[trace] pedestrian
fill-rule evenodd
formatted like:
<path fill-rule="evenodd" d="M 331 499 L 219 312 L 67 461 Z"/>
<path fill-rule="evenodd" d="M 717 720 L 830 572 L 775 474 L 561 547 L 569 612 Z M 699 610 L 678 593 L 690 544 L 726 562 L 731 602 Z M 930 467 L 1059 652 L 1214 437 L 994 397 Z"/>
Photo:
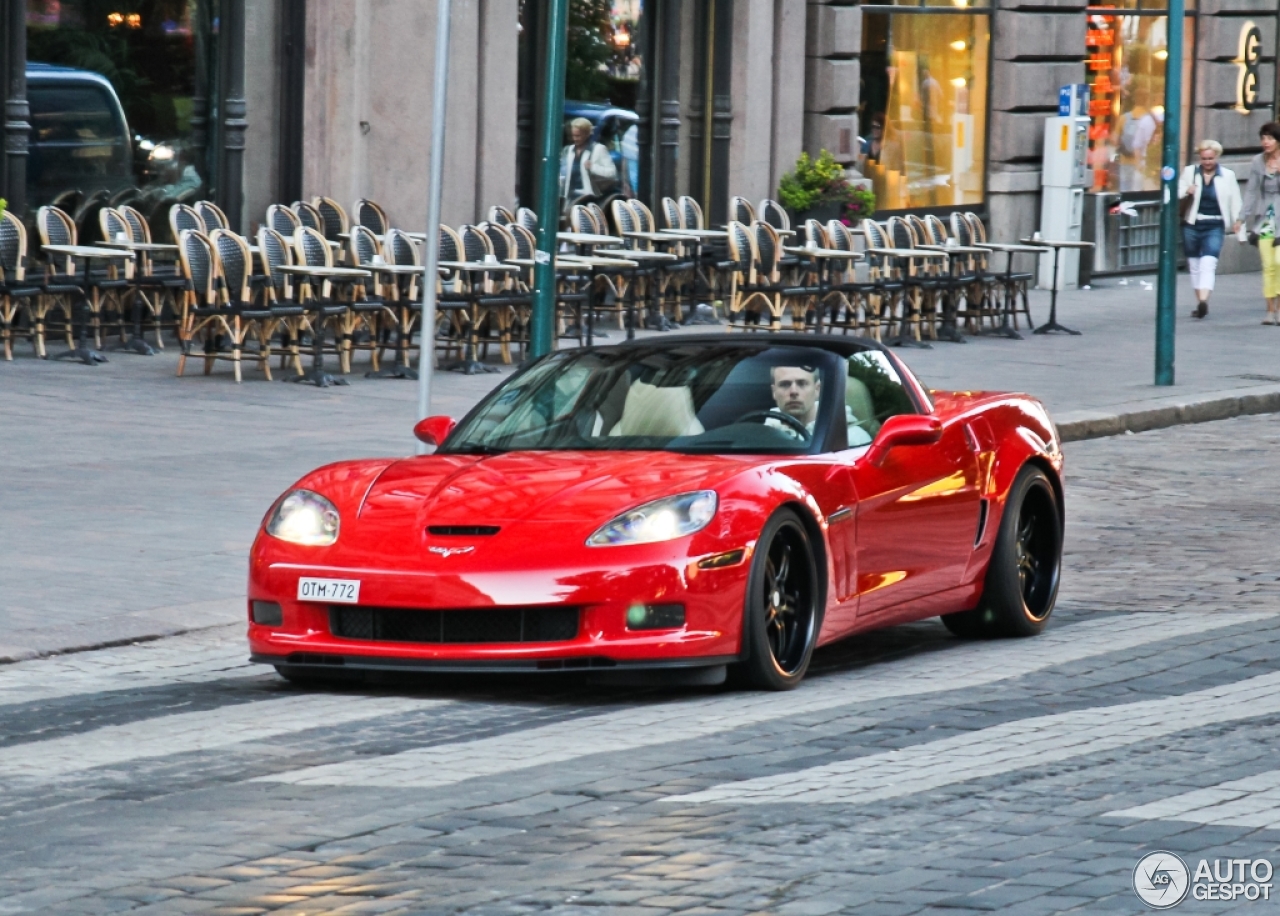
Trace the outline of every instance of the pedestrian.
<path fill-rule="evenodd" d="M 598 200 L 615 189 L 618 181 L 617 169 L 607 148 L 601 143 L 592 141 L 593 124 L 588 119 L 579 117 L 570 122 L 572 143 L 562 148 L 561 161 L 561 195 L 565 212 L 574 204 L 590 200 Z"/>
<path fill-rule="evenodd" d="M 1199 163 L 1186 166 L 1179 181 L 1179 195 L 1185 208 L 1182 228 L 1184 248 L 1197 305 L 1190 315 L 1199 319 L 1207 317 L 1209 300 L 1215 286 L 1216 270 L 1227 226 L 1236 227 L 1240 217 L 1242 201 L 1237 178 L 1233 171 L 1220 165 L 1219 160 L 1223 148 L 1216 140 L 1204 139 L 1196 146 Z"/>
<path fill-rule="evenodd" d="M 1242 227 L 1248 230 L 1248 241 L 1257 243 L 1262 263 L 1263 293 L 1267 309 L 1264 325 L 1280 325 L 1280 266 L 1276 263 L 1274 245 L 1277 215 L 1280 211 L 1280 122 L 1268 122 L 1259 129 L 1262 152 L 1251 161 L 1242 210 L 1235 228 L 1238 232 Z"/>

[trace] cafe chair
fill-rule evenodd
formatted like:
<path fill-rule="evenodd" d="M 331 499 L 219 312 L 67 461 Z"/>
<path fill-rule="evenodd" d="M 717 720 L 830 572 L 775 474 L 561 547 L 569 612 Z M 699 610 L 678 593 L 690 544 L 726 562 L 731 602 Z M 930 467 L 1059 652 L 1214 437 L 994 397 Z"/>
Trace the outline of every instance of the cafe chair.
<path fill-rule="evenodd" d="M 292 249 L 285 237 L 266 226 L 260 226 L 257 238 L 261 271 L 266 280 L 259 294 L 261 302 L 279 319 L 278 327 L 281 334 L 281 346 L 273 350 L 272 355 L 280 355 L 282 368 L 287 358 L 292 363 L 296 373 L 303 374 L 300 350 L 302 332 L 310 327 L 306 312 L 296 293 L 295 281 L 297 277 L 279 268 L 293 264 Z"/>
<path fill-rule="evenodd" d="M 363 198 L 355 202 L 353 211 L 357 225 L 363 226 L 379 236 L 384 236 L 391 227 L 385 211 L 378 203 L 369 199 Z"/>
<path fill-rule="evenodd" d="M 324 219 L 314 205 L 305 201 L 294 201 L 291 208 L 298 218 L 301 226 L 317 231 L 324 237 Z"/>
<path fill-rule="evenodd" d="M 228 220 L 224 212 L 215 204 L 206 200 L 196 201 L 193 208 L 200 216 L 207 230 L 211 232 L 215 229 L 226 229 L 230 228 Z"/>
<path fill-rule="evenodd" d="M 190 324 L 189 340 L 203 330 L 206 337 L 205 362 L 208 375 L 214 360 L 230 358 L 236 383 L 242 382 L 241 365 L 246 343 L 251 340 L 256 344 L 256 352 L 253 356 L 266 379 L 270 381 L 271 340 L 281 320 L 268 306 L 257 301 L 251 284 L 252 266 L 248 243 L 237 234 L 227 229 L 216 228 L 208 236 L 213 254 L 216 306 L 208 308 L 197 307 L 194 311 L 195 320 Z M 218 348 L 207 345 L 210 333 L 216 335 L 220 328 L 231 348 L 229 357 Z"/>
<path fill-rule="evenodd" d="M 353 295 L 347 316 L 346 336 L 349 350 L 369 350 L 372 370 L 378 372 L 381 352 L 386 347 L 385 339 L 397 324 L 395 310 L 382 286 L 382 277 L 373 270 L 368 281 L 352 283 Z M 373 232 L 366 227 L 356 226 L 351 229 L 348 236 L 350 260 L 353 265 L 367 269 L 379 258 L 383 257 L 381 245 Z"/>
<path fill-rule="evenodd" d="M 878 341 L 882 339 L 882 333 L 899 319 L 906 290 L 902 277 L 903 271 L 896 259 L 886 255 L 867 253 L 868 272 L 874 291 L 868 301 L 872 309 L 866 323 L 869 336 Z M 894 247 L 882 226 L 871 218 L 864 218 L 861 225 L 867 249 L 877 249 Z"/>
<path fill-rule="evenodd" d="M 350 297 L 337 298 L 333 291 L 341 285 L 330 279 L 305 277 L 300 287 L 302 300 L 310 313 L 312 334 L 319 334 L 322 347 L 325 340 L 325 325 L 332 327 L 334 336 L 333 350 L 339 359 L 340 371 L 345 374 L 350 372 L 349 348 L 346 333 L 350 323 Z M 293 246 L 297 264 L 309 267 L 328 268 L 334 266 L 331 246 L 318 229 L 304 225 L 294 231 Z"/>
<path fill-rule="evenodd" d="M 760 219 L 774 227 L 781 235 L 785 235 L 787 231 L 791 230 L 790 217 L 786 210 L 779 203 L 774 200 L 766 198 L 762 200 L 757 211 Z"/>
<path fill-rule="evenodd" d="M 730 201 L 729 216 L 730 221 L 736 221 L 746 226 L 750 226 L 757 218 L 755 207 L 747 198 L 739 196 L 733 196 Z"/>
<path fill-rule="evenodd" d="M 321 233 L 330 241 L 341 242 L 341 236 L 347 233 L 349 229 L 349 221 L 346 212 L 337 201 L 327 197 L 317 196 L 312 199 L 311 203 L 319 214 L 322 221 Z"/>
<path fill-rule="evenodd" d="M 27 237 L 25 226 L 12 212 L 6 211 L 0 219 L 0 336 L 6 361 L 12 360 L 12 341 L 18 321 L 22 316 L 26 316 L 26 329 L 23 333 L 32 343 L 37 356 L 45 359 L 44 338 L 44 314 L 42 306 L 42 289 L 39 284 L 28 281 L 26 277 Z"/>
<path fill-rule="evenodd" d="M 516 222 L 536 235 L 539 228 L 539 221 L 536 212 L 527 207 L 520 207 L 517 211 L 516 218 Z"/>
<path fill-rule="evenodd" d="M 296 229 L 302 225 L 296 213 L 291 209 L 281 204 L 272 204 L 266 209 L 265 222 L 267 226 L 287 239 L 292 239 Z"/>
<path fill-rule="evenodd" d="M 88 312 L 87 320 L 92 331 L 95 346 L 100 347 L 102 342 L 101 332 L 103 311 L 109 306 L 120 309 L 123 295 L 130 285 L 115 264 L 104 270 L 77 271 L 74 257 L 57 255 L 52 257 L 46 256 L 46 272 L 43 286 L 44 294 L 49 300 L 50 309 L 56 308 L 65 316 L 67 341 L 71 345 L 73 307 L 77 298 L 83 298 Z M 36 223 L 42 245 L 78 245 L 77 228 L 69 215 L 57 208 L 46 206 L 37 210 Z"/>

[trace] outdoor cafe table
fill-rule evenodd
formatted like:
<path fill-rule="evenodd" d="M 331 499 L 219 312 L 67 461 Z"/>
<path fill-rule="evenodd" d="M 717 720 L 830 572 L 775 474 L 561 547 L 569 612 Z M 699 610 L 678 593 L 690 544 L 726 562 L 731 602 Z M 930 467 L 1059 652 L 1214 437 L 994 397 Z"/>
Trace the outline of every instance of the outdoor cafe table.
<path fill-rule="evenodd" d="M 127 241 L 104 241 L 105 246 L 127 250 L 136 259 L 145 254 L 162 254 L 177 255 L 180 247 L 176 244 Z M 143 337 L 142 326 L 142 309 L 138 301 L 139 295 L 136 288 L 132 298 L 132 315 L 133 329 L 131 338 L 123 347 L 143 355 L 154 355 L 156 351 Z M 142 267 L 141 263 L 136 263 L 135 270 L 140 271 Z"/>
<path fill-rule="evenodd" d="M 649 286 L 648 306 L 646 320 L 646 328 L 662 331 L 670 330 L 671 326 L 661 312 L 659 304 L 659 289 L 658 274 L 669 264 L 678 260 L 677 256 L 672 253 L 627 249 L 618 251 L 608 250 L 598 253 L 599 259 L 617 264 L 632 263 L 637 268 L 643 269 L 646 264 L 652 266 L 653 276 Z M 637 321 L 634 282 L 628 286 L 628 315 L 627 340 L 634 340 Z"/>
<path fill-rule="evenodd" d="M 939 330 L 939 339 L 946 340 L 957 343 L 965 343 L 966 341 L 958 326 L 957 308 L 952 293 L 949 291 L 944 301 L 942 326 Z M 984 255 L 989 253 L 987 249 L 974 246 L 964 246 L 956 244 L 946 245 L 920 245 L 922 249 L 935 250 L 947 255 L 950 260 L 948 267 L 949 275 L 954 279 L 956 275 L 955 268 L 958 260 L 976 255 Z"/>
<path fill-rule="evenodd" d="M 947 255 L 943 251 L 921 249 L 881 248 L 869 247 L 864 253 L 870 255 L 886 256 L 908 261 L 935 259 L 946 259 Z M 930 345 L 914 338 L 908 331 L 906 325 L 906 315 L 899 321 L 899 329 L 898 334 L 886 342 L 892 345 L 905 346 L 920 348 L 930 348 Z M 918 322 L 920 316 L 916 315 Z"/>
<path fill-rule="evenodd" d="M 312 327 L 313 360 L 311 369 L 290 379 L 295 382 L 312 383 L 319 387 L 327 387 L 331 385 L 348 385 L 346 379 L 328 374 L 324 369 L 323 354 L 323 322 L 326 314 L 338 311 L 333 306 L 326 307 L 313 289 L 310 306 L 314 316 Z M 333 267 L 297 265 L 281 265 L 278 270 L 314 279 L 351 283 L 369 278 L 372 274 L 367 270 L 348 267 Z"/>
<path fill-rule="evenodd" d="M 1019 340 L 1023 339 L 1021 334 L 1013 327 L 1013 318 L 1016 306 L 1012 277 L 1013 273 L 1013 258 L 1015 254 L 1022 253 L 1045 254 L 1045 249 L 1039 246 L 1007 243 L 979 242 L 974 246 L 988 251 L 1006 253 L 1006 265 L 1003 277 L 1004 293 L 1004 302 L 1001 312 L 1001 323 L 999 327 L 989 331 L 978 331 L 982 335 L 990 335 Z"/>
<path fill-rule="evenodd" d="M 1020 240 L 1023 244 L 1053 249 L 1053 267 L 1051 289 L 1051 304 L 1049 320 L 1046 324 L 1034 329 L 1034 334 L 1045 334 L 1056 331 L 1078 336 L 1082 333 L 1060 325 L 1056 320 L 1056 301 L 1060 254 L 1063 249 L 1082 249 L 1095 247 L 1093 242 L 1066 240 L 1056 240 L 1029 238 Z"/>
<path fill-rule="evenodd" d="M 75 347 L 58 355 L 54 359 L 77 359 L 88 365 L 107 361 L 105 356 L 87 344 L 85 338 L 89 321 L 90 270 L 92 261 L 96 260 L 124 262 L 133 258 L 131 252 L 106 247 L 50 244 L 42 246 L 45 252 L 84 260 L 84 269 L 82 285 L 78 302 L 79 308 L 72 311 L 80 314 Z"/>
<path fill-rule="evenodd" d="M 621 248 L 624 242 L 621 238 L 609 235 L 591 233 L 567 232 L 557 232 L 557 241 L 566 242 L 582 248 L 587 248 L 605 245 L 610 245 Z"/>
<path fill-rule="evenodd" d="M 473 293 L 470 297 L 470 327 L 463 359 L 443 368 L 449 371 L 458 371 L 468 375 L 480 373 L 493 373 L 501 371 L 498 367 L 486 365 L 477 359 L 480 315 L 480 296 Z M 439 261 L 438 267 L 453 271 L 483 274 L 507 274 L 519 272 L 520 266 L 504 262 L 495 261 Z"/>
<path fill-rule="evenodd" d="M 399 319 L 397 323 L 395 348 L 396 358 L 393 365 L 366 372 L 365 378 L 387 378 L 418 379 L 418 371 L 410 366 L 408 358 L 408 348 L 411 337 L 410 303 L 399 299 L 397 291 L 396 303 L 399 307 Z M 372 273 L 390 277 L 394 279 L 403 276 L 422 276 L 425 271 L 422 265 L 367 262 L 360 265 L 360 269 L 368 270 Z"/>
<path fill-rule="evenodd" d="M 864 253 L 849 250 L 813 247 L 805 246 L 783 246 L 783 251 L 787 254 L 806 258 L 817 266 L 819 271 L 819 286 L 828 291 L 830 284 L 830 274 L 833 263 L 838 261 L 853 262 L 864 259 Z M 824 310 L 820 300 L 818 312 L 818 330 L 820 331 Z"/>

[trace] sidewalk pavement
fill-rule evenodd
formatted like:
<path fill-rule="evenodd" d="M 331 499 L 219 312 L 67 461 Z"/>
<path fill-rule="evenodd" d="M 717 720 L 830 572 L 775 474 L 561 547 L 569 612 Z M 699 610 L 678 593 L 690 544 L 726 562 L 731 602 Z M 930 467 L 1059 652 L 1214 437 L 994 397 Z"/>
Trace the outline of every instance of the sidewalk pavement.
<path fill-rule="evenodd" d="M 411 452 L 417 385 L 354 375 L 349 387 L 325 389 L 265 382 L 248 366 L 244 385 L 234 386 L 225 363 L 203 377 L 199 360 L 189 361 L 187 378 L 174 378 L 177 351 L 171 346 L 153 359 L 120 352 L 98 367 L 34 359 L 21 343 L 12 362 L 0 362 L 0 452 L 6 483 L 0 503 L 0 662 L 168 635 L 243 621 L 247 552 L 262 515 L 278 494 L 309 469 L 334 460 Z M 1059 321 L 1084 332 L 1080 337 L 1028 335 L 1022 342 L 986 337 L 902 354 L 932 387 L 1023 390 L 1043 398 L 1069 439 L 1280 408 L 1280 327 L 1263 327 L 1258 275 L 1223 277 L 1208 320 L 1192 322 L 1185 276 L 1178 313 L 1177 385 L 1167 389 L 1153 386 L 1155 292 L 1145 287 L 1153 278 L 1133 278 L 1059 296 Z M 496 375 L 435 375 L 434 411 L 459 416 L 511 371 Z M 1031 310 L 1039 323 L 1047 316 L 1047 294 L 1035 292 Z M 606 328 L 613 343 L 622 332 Z"/>

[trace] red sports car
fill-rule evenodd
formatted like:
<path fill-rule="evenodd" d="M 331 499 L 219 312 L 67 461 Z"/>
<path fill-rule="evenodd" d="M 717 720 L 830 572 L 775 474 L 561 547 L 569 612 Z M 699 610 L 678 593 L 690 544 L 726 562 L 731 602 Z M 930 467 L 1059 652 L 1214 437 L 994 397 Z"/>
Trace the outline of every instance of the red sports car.
<path fill-rule="evenodd" d="M 1032 635 L 1042 631 L 1056 602 L 1063 532 L 1062 452 L 1055 428 L 1042 404 L 1024 395 L 926 390 L 896 356 L 872 341 L 809 335 L 728 336 L 682 336 L 555 352 L 511 377 L 459 422 L 437 416 L 418 423 L 417 436 L 439 446 L 431 456 L 353 461 L 322 467 L 303 478 L 270 508 L 252 550 L 248 591 L 252 657 L 299 681 L 364 670 L 527 671 L 673 669 L 660 677 L 715 684 L 731 669 L 758 688 L 790 689 L 803 678 L 815 647 L 862 631 L 935 615 L 961 637 Z"/>

